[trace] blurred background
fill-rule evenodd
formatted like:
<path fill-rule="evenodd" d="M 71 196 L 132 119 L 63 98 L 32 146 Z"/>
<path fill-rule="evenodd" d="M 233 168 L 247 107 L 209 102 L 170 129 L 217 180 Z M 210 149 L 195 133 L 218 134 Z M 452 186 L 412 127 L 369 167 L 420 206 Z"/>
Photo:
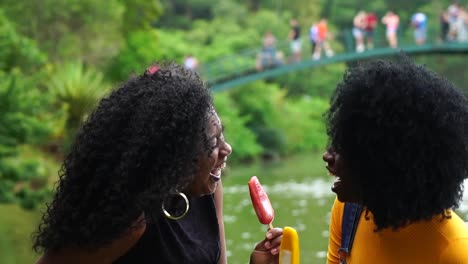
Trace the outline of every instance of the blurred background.
<path fill-rule="evenodd" d="M 292 226 L 298 230 L 301 242 L 301 256 L 304 263 L 325 263 L 328 234 L 329 211 L 335 195 L 330 190 L 332 179 L 327 175 L 321 156 L 327 143 L 322 113 L 327 110 L 329 97 L 347 67 L 363 60 L 392 56 L 402 49 L 417 61 L 451 80 L 464 92 L 468 91 L 467 59 L 468 45 L 467 1 L 423 0 L 349 0 L 345 1 L 323 0 L 121 0 L 0 0 L 0 262 L 4 264 L 33 263 L 37 257 L 31 248 L 31 234 L 37 226 L 44 204 L 50 199 L 61 163 L 79 126 L 93 108 L 98 100 L 134 73 L 142 73 L 152 62 L 164 60 L 175 61 L 200 74 L 213 89 L 216 107 L 226 128 L 225 136 L 234 149 L 224 179 L 226 232 L 229 264 L 246 263 L 253 246 L 264 234 L 266 227 L 259 224 L 250 203 L 247 182 L 252 175 L 257 175 L 266 188 L 276 212 L 275 226 Z M 397 48 L 392 48 L 385 38 L 386 25 L 381 20 L 391 10 L 400 17 L 397 35 Z M 458 213 L 468 222 L 468 198 L 466 193 Z M 423 31 L 427 37 L 422 40 L 414 38 L 415 30 Z M 361 30 L 362 38 L 353 33 L 353 27 Z"/>

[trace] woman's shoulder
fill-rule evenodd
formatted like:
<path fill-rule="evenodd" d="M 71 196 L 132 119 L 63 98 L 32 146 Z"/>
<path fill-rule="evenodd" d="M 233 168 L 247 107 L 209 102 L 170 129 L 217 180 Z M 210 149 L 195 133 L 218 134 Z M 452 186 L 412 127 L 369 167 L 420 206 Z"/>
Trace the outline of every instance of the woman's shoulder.
<path fill-rule="evenodd" d="M 45 253 L 37 260 L 36 264 L 57 264 L 61 263 L 76 264 L 84 263 L 91 264 L 102 264 L 111 263 L 130 250 L 139 240 L 145 232 L 146 227 L 145 217 L 143 213 L 120 237 L 107 245 L 104 246 L 97 249 L 71 246 L 55 251 L 49 251 Z"/>
<path fill-rule="evenodd" d="M 468 252 L 465 250 L 468 249 L 468 224 L 463 221 L 456 213 L 452 211 L 451 214 L 451 218 L 443 221 L 447 222 L 443 225 L 441 232 L 447 242 L 447 245 L 442 254 L 440 259 L 440 263 L 468 263 Z"/>
<path fill-rule="evenodd" d="M 342 216 L 345 204 L 346 203 L 340 202 L 336 197 L 335 199 L 332 208 L 332 213 L 337 215 L 341 217 Z"/>
<path fill-rule="evenodd" d="M 434 219 L 434 221 L 438 221 L 440 223 L 442 223 L 441 234 L 450 242 L 451 240 L 464 239 L 468 240 L 468 224 L 464 222 L 456 212 L 452 211 L 450 211 L 450 213 L 451 217 L 449 219 L 445 219 L 441 222 L 440 219 Z"/>
<path fill-rule="evenodd" d="M 451 241 L 443 252 L 443 254 L 441 255 L 439 263 L 442 264 L 468 263 L 468 252 L 465 250 L 468 249 L 468 237 L 464 237 L 466 238 L 459 238 Z"/>

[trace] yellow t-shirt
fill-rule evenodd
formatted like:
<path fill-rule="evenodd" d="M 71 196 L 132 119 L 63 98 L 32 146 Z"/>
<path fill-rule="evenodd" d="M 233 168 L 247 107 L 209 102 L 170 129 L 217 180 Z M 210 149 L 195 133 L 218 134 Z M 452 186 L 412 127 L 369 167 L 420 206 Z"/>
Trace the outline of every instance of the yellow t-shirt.
<path fill-rule="evenodd" d="M 374 233 L 375 225 L 372 219 L 372 213 L 368 215 L 370 219 L 366 221 L 364 211 L 361 216 L 350 255 L 346 259 L 348 264 L 433 264 L 468 264 L 468 226 L 455 212 L 451 211 L 451 219 L 446 219 L 441 222 L 441 216 L 434 217 L 431 221 L 425 221 L 412 224 L 396 231 L 387 229 Z M 328 264 L 339 264 L 339 256 L 338 252 L 341 242 L 341 225 L 344 207 L 344 203 L 335 200 L 332 210 L 330 226 L 330 236 L 328 248 L 327 259 Z"/>

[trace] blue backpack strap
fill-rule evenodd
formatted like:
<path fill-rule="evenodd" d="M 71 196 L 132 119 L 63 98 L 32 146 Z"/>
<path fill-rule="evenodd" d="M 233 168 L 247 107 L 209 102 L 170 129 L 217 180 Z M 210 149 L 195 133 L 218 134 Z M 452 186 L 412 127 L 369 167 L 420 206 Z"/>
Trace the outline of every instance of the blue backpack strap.
<path fill-rule="evenodd" d="M 340 262 L 342 264 L 346 264 L 346 256 L 350 254 L 354 238 L 357 228 L 361 213 L 362 213 L 362 205 L 357 204 L 353 203 L 345 203 L 343 216 L 342 221 L 342 230 L 341 245 L 339 250 Z"/>

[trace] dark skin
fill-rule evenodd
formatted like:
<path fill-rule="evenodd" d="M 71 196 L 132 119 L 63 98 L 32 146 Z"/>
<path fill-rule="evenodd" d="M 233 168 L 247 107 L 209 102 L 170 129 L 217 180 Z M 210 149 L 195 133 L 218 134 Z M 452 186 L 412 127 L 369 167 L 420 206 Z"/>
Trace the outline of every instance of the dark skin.
<path fill-rule="evenodd" d="M 359 191 L 355 184 L 356 182 L 355 180 L 351 179 L 350 175 L 345 173 L 345 164 L 341 155 L 334 151 L 330 149 L 323 154 L 323 160 L 327 163 L 326 167 L 330 175 L 334 176 L 336 179 L 331 188 L 332 191 L 336 193 L 339 201 L 344 202 L 355 202 L 359 203 L 361 199 L 360 198 Z"/>
<path fill-rule="evenodd" d="M 266 235 L 264 240 L 258 243 L 255 248 L 251 255 L 250 264 L 275 264 L 279 263 L 279 249 L 282 237 L 283 231 L 281 228 L 274 228 L 267 231 Z"/>

